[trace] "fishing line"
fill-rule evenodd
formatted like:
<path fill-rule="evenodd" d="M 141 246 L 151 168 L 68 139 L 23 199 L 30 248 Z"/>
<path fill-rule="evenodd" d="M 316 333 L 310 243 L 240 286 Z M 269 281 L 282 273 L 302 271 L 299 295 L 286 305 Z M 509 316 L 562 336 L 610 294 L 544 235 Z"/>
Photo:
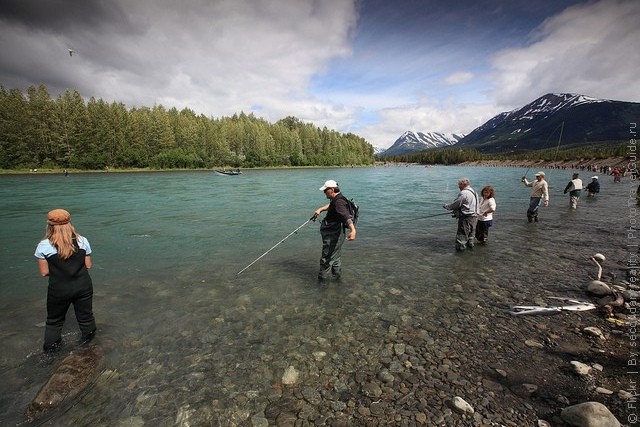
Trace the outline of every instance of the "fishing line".
<path fill-rule="evenodd" d="M 435 214 L 423 217 L 420 217 L 407 220 L 407 222 L 412 221 L 423 219 L 433 218 L 434 217 L 446 215 L 451 215 L 451 212 L 442 212 L 444 213 Z"/>
<path fill-rule="evenodd" d="M 244 268 L 237 273 L 236 276 L 238 276 L 239 275 L 250 267 L 263 257 L 268 254 L 268 253 L 286 240 L 291 236 L 310 222 L 315 221 L 315 217 L 312 217 L 289 234 L 282 239 L 268 250 Z"/>
<path fill-rule="evenodd" d="M 563 120 L 560 132 L 560 134 L 556 151 L 553 162 L 557 161 L 556 160 L 560 145 L 563 132 L 564 125 L 564 121 Z"/>
<path fill-rule="evenodd" d="M 564 120 L 561 124 L 561 127 L 560 134 L 557 146 L 556 151 L 553 162 L 556 160 L 560 145 L 564 126 Z M 545 142 L 545 146 L 547 145 L 550 138 L 555 132 L 556 128 L 555 128 L 553 132 L 550 134 Z M 523 176 L 526 178 L 526 176 L 531 168 L 531 166 L 530 165 Z"/>

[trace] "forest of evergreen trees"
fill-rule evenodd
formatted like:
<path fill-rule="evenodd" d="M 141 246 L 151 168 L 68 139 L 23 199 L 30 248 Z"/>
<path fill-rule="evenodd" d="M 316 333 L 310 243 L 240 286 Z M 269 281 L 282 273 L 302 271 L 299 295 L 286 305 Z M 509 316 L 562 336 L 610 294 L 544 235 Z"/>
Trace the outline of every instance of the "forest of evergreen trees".
<path fill-rule="evenodd" d="M 500 161 L 515 160 L 570 161 L 575 161 L 583 159 L 602 159 L 612 157 L 625 157 L 627 153 L 626 142 L 613 142 L 586 143 L 567 147 L 563 149 L 550 149 L 504 154 L 485 154 L 471 148 L 459 148 L 449 147 L 424 151 L 415 153 L 385 157 L 379 160 L 386 161 L 409 163 L 453 165 L 469 161 L 496 160 Z"/>
<path fill-rule="evenodd" d="M 249 114 L 242 113 L 218 119 L 199 115 L 187 108 L 180 111 L 159 106 L 127 109 L 123 103 L 109 103 L 91 98 L 87 103 L 77 91 L 67 91 L 53 99 L 44 85 L 28 87 L 26 94 L 19 90 L 0 87 L 0 169 L 69 168 L 85 170 L 100 170 L 108 168 L 153 168 L 158 169 L 223 167 L 320 166 L 367 165 L 374 162 L 373 147 L 362 138 L 350 133 L 344 134 L 305 123 L 294 117 L 287 117 L 273 124 Z"/>

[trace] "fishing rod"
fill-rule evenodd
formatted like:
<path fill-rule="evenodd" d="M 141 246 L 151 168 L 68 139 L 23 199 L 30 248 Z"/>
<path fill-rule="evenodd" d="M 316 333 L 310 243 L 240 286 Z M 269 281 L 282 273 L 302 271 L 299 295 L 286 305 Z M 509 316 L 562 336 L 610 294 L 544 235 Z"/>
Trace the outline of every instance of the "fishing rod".
<path fill-rule="evenodd" d="M 414 218 L 407 221 L 413 221 L 423 219 L 433 218 L 434 217 L 446 215 L 450 215 L 453 213 L 449 212 L 442 212 L 444 213 L 440 213 L 427 216 L 423 217 Z"/>
<path fill-rule="evenodd" d="M 556 160 L 560 145 L 563 132 L 564 124 L 564 120 L 561 125 L 560 134 L 558 142 L 556 149 L 556 154 L 555 152 L 553 163 Z M 526 176 L 531 168 L 531 166 L 530 165 L 523 176 L 526 178 Z M 555 132 L 555 128 L 554 131 L 553 130 L 552 134 Z M 547 137 L 547 143 L 548 141 L 549 137 L 548 139 Z"/>
<path fill-rule="evenodd" d="M 266 255 L 275 248 L 286 240 L 291 236 L 310 222 L 315 221 L 316 217 L 312 217 L 289 234 L 282 239 L 268 250 L 244 268 L 237 273 L 236 276 L 240 275 L 240 274 L 246 270 Z"/>
<path fill-rule="evenodd" d="M 553 162 L 557 161 L 556 160 L 559 149 L 562 136 L 563 132 L 564 125 L 564 121 L 563 120 L 560 132 L 560 134 L 557 147 L 556 149 L 556 153 L 555 153 Z"/>

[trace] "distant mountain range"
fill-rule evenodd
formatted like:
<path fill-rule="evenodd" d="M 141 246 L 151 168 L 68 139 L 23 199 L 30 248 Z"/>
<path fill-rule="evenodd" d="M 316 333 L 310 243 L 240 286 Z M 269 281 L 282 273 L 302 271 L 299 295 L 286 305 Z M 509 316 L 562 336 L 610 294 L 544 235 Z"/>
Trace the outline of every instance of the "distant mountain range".
<path fill-rule="evenodd" d="M 398 138 L 391 147 L 381 152 L 380 155 L 385 156 L 408 154 L 425 150 L 447 146 L 451 146 L 457 143 L 462 139 L 464 135 L 448 134 L 433 132 L 428 133 L 407 131 Z"/>
<path fill-rule="evenodd" d="M 473 148 L 486 153 L 500 153 L 530 151 L 554 148 L 560 143 L 561 147 L 581 145 L 586 143 L 621 142 L 629 139 L 629 130 L 632 123 L 636 123 L 640 117 L 640 103 L 596 99 L 576 94 L 547 94 L 520 108 L 499 114 L 454 143 L 457 148 Z M 411 132 L 406 132 L 387 150 L 379 155 L 384 156 L 411 153 L 433 148 L 410 143 L 412 138 L 408 137 L 406 147 L 401 140 Z M 404 145 L 406 151 L 398 152 Z"/>

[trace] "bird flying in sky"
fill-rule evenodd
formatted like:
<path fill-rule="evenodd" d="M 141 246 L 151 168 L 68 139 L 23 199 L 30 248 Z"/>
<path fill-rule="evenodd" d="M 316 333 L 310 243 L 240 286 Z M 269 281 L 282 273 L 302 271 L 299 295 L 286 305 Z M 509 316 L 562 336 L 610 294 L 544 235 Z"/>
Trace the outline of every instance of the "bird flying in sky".
<path fill-rule="evenodd" d="M 73 56 L 74 51 L 73 50 L 69 48 L 68 51 L 70 56 Z"/>

